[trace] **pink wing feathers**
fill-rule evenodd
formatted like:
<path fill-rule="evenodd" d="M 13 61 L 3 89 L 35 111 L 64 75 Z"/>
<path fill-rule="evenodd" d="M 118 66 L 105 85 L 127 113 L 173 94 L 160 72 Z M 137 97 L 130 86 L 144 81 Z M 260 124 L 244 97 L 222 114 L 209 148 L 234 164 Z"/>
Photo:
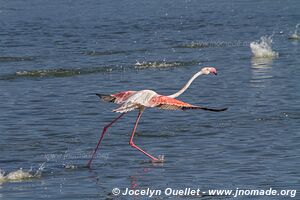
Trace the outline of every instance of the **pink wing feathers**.
<path fill-rule="evenodd" d="M 156 96 L 151 99 L 151 103 L 153 106 L 154 107 L 158 107 L 162 109 L 174 110 L 178 110 L 183 108 L 184 107 L 196 107 L 192 105 L 178 100 L 170 97 L 164 96 Z"/>
<path fill-rule="evenodd" d="M 135 94 L 137 94 L 137 91 L 125 91 L 123 92 L 122 92 L 110 95 L 99 94 L 95 94 L 98 96 L 103 100 L 109 102 L 113 102 L 117 104 L 123 104 L 120 108 L 113 110 L 116 112 L 127 112 L 137 108 L 140 106 L 151 107 L 157 107 L 161 109 L 172 110 L 181 110 L 196 109 L 200 109 L 210 111 L 218 112 L 227 110 L 227 108 L 218 109 L 210 108 L 199 106 L 192 105 L 168 96 L 158 95 L 157 94 L 147 100 L 147 102 L 143 102 L 142 104 L 137 101 L 138 102 L 132 102 L 128 104 L 124 105 L 127 99 L 131 97 Z M 144 104 L 147 103 L 147 105 Z"/>
<path fill-rule="evenodd" d="M 195 109 L 199 109 L 211 111 L 218 112 L 227 110 L 227 108 L 219 109 L 207 108 L 205 107 L 192 105 L 176 99 L 170 97 L 164 96 L 156 96 L 151 99 L 153 106 L 153 107 L 157 107 L 161 109 L 174 110 L 180 110 Z"/>

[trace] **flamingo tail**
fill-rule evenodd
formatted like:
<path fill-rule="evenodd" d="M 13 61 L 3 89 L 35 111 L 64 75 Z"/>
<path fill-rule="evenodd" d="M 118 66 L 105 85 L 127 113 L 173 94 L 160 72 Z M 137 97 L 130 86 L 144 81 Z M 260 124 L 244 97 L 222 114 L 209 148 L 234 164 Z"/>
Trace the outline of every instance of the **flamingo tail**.
<path fill-rule="evenodd" d="M 101 99 L 107 102 L 114 102 L 116 98 L 110 95 L 105 94 L 101 94 L 97 93 L 95 94 Z"/>

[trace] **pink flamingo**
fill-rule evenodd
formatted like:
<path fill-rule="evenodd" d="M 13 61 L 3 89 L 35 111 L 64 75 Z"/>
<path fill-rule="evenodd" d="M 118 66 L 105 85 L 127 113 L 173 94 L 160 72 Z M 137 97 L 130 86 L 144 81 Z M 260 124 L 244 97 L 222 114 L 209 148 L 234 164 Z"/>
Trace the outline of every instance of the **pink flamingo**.
<path fill-rule="evenodd" d="M 122 113 L 117 117 L 113 121 L 103 128 L 103 131 L 96 147 L 93 153 L 91 158 L 88 163 L 88 167 L 90 168 L 93 159 L 107 129 L 119 119 L 126 113 L 133 110 L 137 109 L 139 110 L 137 118 L 130 138 L 129 145 L 138 150 L 150 158 L 154 162 L 163 162 L 163 157 L 156 158 L 151 155 L 136 145 L 134 144 L 133 140 L 138 123 L 141 116 L 145 108 L 158 107 L 156 108 L 171 110 L 177 110 L 200 109 L 210 111 L 218 112 L 227 110 L 227 108 L 220 109 L 216 109 L 208 108 L 200 106 L 195 106 L 176 99 L 175 98 L 182 94 L 198 76 L 212 74 L 217 75 L 217 70 L 213 67 L 203 67 L 200 71 L 193 75 L 189 81 L 177 92 L 173 94 L 168 96 L 160 95 L 155 92 L 151 90 L 131 91 L 126 91 L 114 94 L 108 95 L 100 94 L 96 94 L 103 100 L 107 102 L 111 102 L 122 105 L 118 108 L 113 110 L 113 112 Z"/>

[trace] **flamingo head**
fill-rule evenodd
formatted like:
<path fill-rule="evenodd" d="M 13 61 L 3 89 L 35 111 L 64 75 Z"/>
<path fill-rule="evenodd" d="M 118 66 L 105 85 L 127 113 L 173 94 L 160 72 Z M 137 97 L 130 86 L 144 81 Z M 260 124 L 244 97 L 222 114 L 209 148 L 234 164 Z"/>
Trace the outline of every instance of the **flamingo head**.
<path fill-rule="evenodd" d="M 216 68 L 212 67 L 205 67 L 201 69 L 202 74 L 209 75 L 207 74 L 212 74 L 217 75 L 217 71 Z"/>

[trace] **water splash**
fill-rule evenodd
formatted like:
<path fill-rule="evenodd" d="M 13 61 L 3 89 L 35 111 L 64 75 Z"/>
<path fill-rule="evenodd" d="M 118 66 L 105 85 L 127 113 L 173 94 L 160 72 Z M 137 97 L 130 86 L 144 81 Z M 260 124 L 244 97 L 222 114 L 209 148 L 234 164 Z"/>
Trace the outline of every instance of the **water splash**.
<path fill-rule="evenodd" d="M 271 46 L 272 42 L 273 44 L 272 35 L 270 36 L 262 36 L 258 42 L 251 42 L 250 45 L 251 50 L 254 56 L 254 57 L 259 58 L 274 58 L 279 56 L 278 52 L 273 51 Z"/>
<path fill-rule="evenodd" d="M 78 167 L 76 165 L 72 164 L 63 164 L 63 168 L 68 169 L 77 169 Z"/>
<path fill-rule="evenodd" d="M 298 29 L 300 25 L 300 23 L 298 24 L 297 24 L 295 28 L 295 32 L 289 37 L 289 39 L 298 40 L 300 40 L 300 35 L 298 35 Z"/>
<path fill-rule="evenodd" d="M 162 61 L 146 62 L 146 61 L 141 62 L 137 61 L 135 64 L 135 68 L 140 68 L 138 69 L 145 68 L 160 68 L 169 67 L 176 66 L 180 65 L 180 63 L 172 62 L 174 63 L 170 62 Z"/>
<path fill-rule="evenodd" d="M 18 181 L 26 179 L 29 179 L 33 177 L 33 173 L 32 175 L 29 171 L 24 171 L 21 167 L 19 170 L 13 171 L 9 173 L 5 176 L 5 179 L 8 181 Z"/>
<path fill-rule="evenodd" d="M 37 178 L 41 177 L 42 171 L 45 167 L 45 163 L 42 163 L 36 172 L 35 172 L 31 169 L 27 171 L 21 168 L 18 170 L 10 172 L 7 174 L 5 174 L 5 171 L 1 169 L 0 170 L 0 183 L 7 182 L 18 182 L 31 179 L 33 178 Z"/>
<path fill-rule="evenodd" d="M 5 171 L 1 169 L 0 170 L 0 180 L 4 179 L 4 177 Z"/>

